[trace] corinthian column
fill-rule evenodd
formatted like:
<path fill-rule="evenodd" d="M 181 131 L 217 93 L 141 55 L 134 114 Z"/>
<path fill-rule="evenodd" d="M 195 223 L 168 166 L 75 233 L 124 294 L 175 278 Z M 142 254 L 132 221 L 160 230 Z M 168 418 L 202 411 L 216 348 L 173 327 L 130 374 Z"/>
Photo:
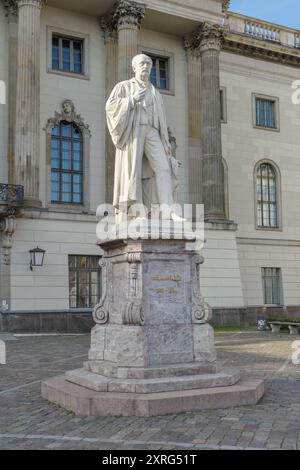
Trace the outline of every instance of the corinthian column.
<path fill-rule="evenodd" d="M 219 57 L 223 31 L 220 26 L 204 23 L 198 31 L 199 45 L 201 57 L 201 104 L 202 158 L 202 185 L 203 199 L 206 220 L 221 220 L 226 218 L 225 213 L 224 172 L 222 158 L 221 123 L 220 99 Z"/>
<path fill-rule="evenodd" d="M 105 94 L 107 99 L 118 80 L 118 36 L 116 31 L 112 22 L 111 16 L 107 16 L 100 19 L 100 26 L 103 33 L 106 50 L 106 75 Z M 114 172 L 115 158 L 115 147 L 113 143 L 107 125 L 106 128 L 106 179 L 105 177 L 106 185 L 106 203 L 112 203 L 113 199 Z"/>
<path fill-rule="evenodd" d="M 15 179 L 16 183 L 24 186 L 25 204 L 29 207 L 37 207 L 41 205 L 39 198 L 39 167 L 40 147 L 39 143 L 40 137 L 40 16 L 41 8 L 46 0 L 17 0 L 18 11 L 19 15 L 18 34 L 18 61 L 17 84 L 16 115 L 15 142 Z"/>
<path fill-rule="evenodd" d="M 8 86 L 9 94 L 8 98 L 9 106 L 9 122 L 8 145 L 8 181 L 11 185 L 14 183 L 14 157 L 15 135 L 16 92 L 17 74 L 17 58 L 18 28 L 17 5 L 16 0 L 2 0 L 2 2 L 6 11 L 6 15 L 8 20 L 8 33 L 9 67 L 9 88 Z"/>
<path fill-rule="evenodd" d="M 118 80 L 121 81 L 129 79 L 132 77 L 132 71 L 131 62 L 133 57 L 137 54 L 138 50 L 137 42 L 138 30 L 139 30 L 141 21 L 145 14 L 145 6 L 136 2 L 129 0 L 119 0 L 112 15 L 112 20 L 115 25 L 118 32 Z"/>
<path fill-rule="evenodd" d="M 189 147 L 188 151 L 189 187 L 189 202 L 195 204 L 202 203 L 202 181 L 201 158 L 201 61 L 199 49 L 195 48 L 191 39 L 186 37 L 184 41 L 184 47 L 186 51 L 187 59 L 188 94 L 188 119 L 189 139 L 188 143 Z"/>

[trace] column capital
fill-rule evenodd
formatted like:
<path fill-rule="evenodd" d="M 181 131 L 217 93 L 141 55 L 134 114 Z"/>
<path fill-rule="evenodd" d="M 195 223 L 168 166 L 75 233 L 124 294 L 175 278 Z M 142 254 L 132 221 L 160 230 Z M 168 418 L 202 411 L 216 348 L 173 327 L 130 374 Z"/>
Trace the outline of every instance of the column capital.
<path fill-rule="evenodd" d="M 118 0 L 114 7 L 114 9 L 111 16 L 112 20 L 113 27 L 120 29 L 128 27 L 133 28 L 140 28 L 141 21 L 145 15 L 146 6 L 131 0 Z"/>
<path fill-rule="evenodd" d="M 2 3 L 6 11 L 6 14 L 7 16 L 12 15 L 17 15 L 18 8 L 17 4 L 17 0 L 2 0 Z"/>
<path fill-rule="evenodd" d="M 16 2 L 19 9 L 20 8 L 24 6 L 31 6 L 29 5 L 39 8 L 41 8 L 46 4 L 47 0 L 15 0 L 15 4 Z"/>
<path fill-rule="evenodd" d="M 184 37 L 184 45 L 185 49 L 192 52 L 197 55 L 200 54 L 206 50 L 211 50 L 220 51 L 221 46 L 224 39 L 225 33 L 224 27 L 218 24 L 213 24 L 205 22 L 199 26 L 195 32 L 188 36 Z"/>
<path fill-rule="evenodd" d="M 224 14 L 227 10 L 228 10 L 230 6 L 231 0 L 223 0 L 222 3 L 222 10 Z"/>
<path fill-rule="evenodd" d="M 99 18 L 100 29 L 101 29 L 103 33 L 104 41 L 106 43 L 110 41 L 116 41 L 118 37 L 117 30 L 113 22 L 112 15 L 113 14 L 108 14 L 110 15 L 106 15 Z"/>

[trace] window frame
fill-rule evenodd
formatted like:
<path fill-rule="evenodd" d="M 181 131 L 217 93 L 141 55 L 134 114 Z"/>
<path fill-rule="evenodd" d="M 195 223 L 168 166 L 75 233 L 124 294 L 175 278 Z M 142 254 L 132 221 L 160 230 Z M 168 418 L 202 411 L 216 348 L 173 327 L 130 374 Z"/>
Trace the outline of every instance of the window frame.
<path fill-rule="evenodd" d="M 263 305 L 266 306 L 283 306 L 284 304 L 283 292 L 282 271 L 282 267 L 264 266 L 262 267 L 261 268 L 261 272 L 263 300 Z M 266 286 L 265 281 L 266 277 L 264 273 L 266 269 L 278 270 L 278 303 L 267 303 L 266 300 L 267 300 L 266 295 Z M 272 300 L 274 300 L 274 296 L 272 294 Z M 272 282 L 272 290 L 273 288 L 273 280 Z"/>
<path fill-rule="evenodd" d="M 73 121 L 69 122 L 62 120 L 57 124 L 59 125 L 53 127 L 52 130 L 59 126 L 60 131 L 60 135 L 54 138 L 51 131 L 51 145 L 53 140 L 59 142 L 59 152 L 58 159 L 60 166 L 53 169 L 52 164 L 52 156 L 50 153 L 51 162 L 51 175 L 50 184 L 51 204 L 68 205 L 70 204 L 78 206 L 83 206 L 84 204 L 84 150 L 83 133 Z M 60 200 L 52 200 L 52 173 L 54 172 L 61 175 L 66 174 L 70 175 L 71 183 L 71 201 L 63 201 L 61 197 L 62 193 L 62 188 L 63 182 L 61 176 L 60 176 L 59 181 L 59 187 L 58 191 L 60 195 Z M 63 161 L 62 154 L 62 142 L 70 142 L 71 160 L 71 168 L 67 170 L 63 168 L 62 161 Z M 80 134 L 80 139 L 74 139 L 72 133 L 70 137 L 63 136 L 61 131 L 61 127 L 64 122 L 66 122 L 72 126 L 72 130 L 73 132 L 73 127 L 77 129 Z M 73 191 L 73 175 L 77 175 L 81 176 L 80 193 L 80 202 L 75 202 L 73 199 L 74 194 Z M 75 142 L 79 142 L 81 147 L 80 156 L 80 170 L 73 170 L 74 156 L 73 150 Z M 51 152 L 52 148 L 51 147 L 50 152 Z"/>
<path fill-rule="evenodd" d="M 80 213 L 91 213 L 90 202 L 90 170 L 91 136 L 91 132 L 88 124 L 85 123 L 81 115 L 77 113 L 74 103 L 72 103 L 74 108 L 71 118 L 66 118 L 62 108 L 64 102 L 62 102 L 60 111 L 55 111 L 54 116 L 49 118 L 44 128 L 46 135 L 46 168 L 45 177 L 46 199 L 46 207 L 57 212 Z M 52 129 L 63 120 L 71 122 L 79 128 L 82 134 L 83 142 L 82 148 L 83 162 L 83 192 L 84 198 L 83 203 L 70 203 L 66 202 L 62 203 L 58 202 L 52 202 L 51 191 L 51 145 Z"/>
<path fill-rule="evenodd" d="M 47 26 L 47 72 L 52 74 L 56 74 L 80 79 L 85 79 L 89 80 L 89 35 L 72 31 L 67 30 L 60 28 L 49 26 Z M 52 68 L 52 41 L 53 37 L 57 37 L 61 40 L 66 39 L 72 41 L 80 41 L 82 44 L 82 58 L 81 62 L 82 66 L 82 72 L 78 73 L 73 71 L 67 71 L 60 69 L 56 69 Z M 62 59 L 61 54 L 61 49 L 59 49 L 60 53 L 60 63 Z M 70 58 L 72 64 L 73 59 L 72 54 Z"/>
<path fill-rule="evenodd" d="M 172 52 L 168 52 L 163 50 L 152 49 L 148 47 L 144 46 L 139 46 L 138 52 L 145 54 L 149 56 L 153 56 L 157 59 L 164 59 L 168 61 L 168 80 L 167 78 L 168 85 L 167 89 L 156 87 L 158 91 L 162 94 L 175 95 L 175 85 L 174 62 L 174 55 Z"/>
<path fill-rule="evenodd" d="M 282 231 L 282 209 L 281 186 L 281 176 L 279 168 L 273 160 L 267 159 L 262 159 L 264 160 L 259 160 L 256 164 L 254 168 L 253 180 L 254 188 L 254 205 L 255 215 L 254 213 L 255 219 L 255 229 L 259 231 Z M 277 222 L 277 227 L 260 226 L 258 218 L 258 209 L 257 186 L 257 174 L 259 167 L 264 164 L 271 165 L 275 173 L 276 191 L 276 200 Z"/>
<path fill-rule="evenodd" d="M 274 96 L 272 96 L 256 93 L 252 93 L 252 106 L 253 124 L 253 128 L 261 130 L 269 131 L 274 132 L 280 132 L 280 120 L 279 116 L 280 116 L 279 102 L 279 98 Z M 265 126 L 257 125 L 256 120 L 256 100 L 258 99 L 275 102 L 274 103 L 274 111 L 275 127 L 269 127 Z"/>
<path fill-rule="evenodd" d="M 69 303 L 69 308 L 73 309 L 94 308 L 97 304 L 101 298 L 102 292 L 102 287 L 101 283 L 102 279 L 102 270 L 99 264 L 97 268 L 91 267 L 90 261 L 87 262 L 87 267 L 84 268 L 78 267 L 79 258 L 84 257 L 89 260 L 91 258 L 98 259 L 99 262 L 102 256 L 96 255 L 70 254 L 68 254 L 68 281 Z M 85 271 L 88 275 L 88 283 L 86 283 L 89 287 L 89 306 L 80 306 L 78 305 L 80 289 L 80 273 Z M 97 275 L 97 298 L 95 304 L 91 306 L 91 296 L 92 298 L 91 289 L 91 284 L 92 286 L 91 277 L 91 273 L 96 271 Z M 75 272 L 75 288 L 76 286 L 75 300 L 76 306 L 71 308 L 71 290 L 70 286 L 71 278 L 70 273 Z M 75 268 L 70 268 L 70 257 L 75 257 Z"/>
<path fill-rule="evenodd" d="M 72 73 L 80 75 L 84 75 L 84 39 L 73 38 L 53 33 L 52 36 L 52 70 L 68 73 Z M 70 45 L 70 70 L 66 70 L 60 67 L 63 66 L 63 44 L 62 44 L 64 40 L 69 41 Z M 80 73 L 75 71 L 74 62 L 74 43 L 77 42 L 80 44 L 81 56 L 81 63 L 80 61 L 81 69 Z M 58 43 L 59 55 L 59 69 L 53 68 L 53 39 L 57 39 L 59 44 Z"/>

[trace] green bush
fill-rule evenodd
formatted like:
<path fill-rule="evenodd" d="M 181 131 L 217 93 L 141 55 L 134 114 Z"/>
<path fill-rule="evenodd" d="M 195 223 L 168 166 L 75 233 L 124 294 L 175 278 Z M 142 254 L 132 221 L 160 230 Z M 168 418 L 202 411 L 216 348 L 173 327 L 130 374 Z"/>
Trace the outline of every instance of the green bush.
<path fill-rule="evenodd" d="M 280 322 L 284 322 L 299 323 L 300 325 L 300 318 L 286 318 L 279 317 L 275 318 L 271 318 L 267 319 L 267 321 L 268 323 L 280 321 Z"/>

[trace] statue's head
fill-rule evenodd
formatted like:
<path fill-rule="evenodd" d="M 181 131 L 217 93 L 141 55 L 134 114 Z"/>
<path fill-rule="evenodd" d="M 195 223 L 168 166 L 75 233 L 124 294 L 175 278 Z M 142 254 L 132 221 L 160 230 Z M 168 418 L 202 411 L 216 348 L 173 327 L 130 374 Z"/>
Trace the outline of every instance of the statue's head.
<path fill-rule="evenodd" d="M 148 81 L 150 77 L 152 66 L 153 65 L 152 60 L 150 57 L 144 54 L 137 54 L 132 60 L 132 67 L 135 74 L 135 77 L 139 80 L 144 81 Z"/>
<path fill-rule="evenodd" d="M 62 107 L 64 114 L 68 116 L 71 115 L 74 110 L 74 105 L 72 101 L 70 100 L 66 100 L 62 103 Z"/>

